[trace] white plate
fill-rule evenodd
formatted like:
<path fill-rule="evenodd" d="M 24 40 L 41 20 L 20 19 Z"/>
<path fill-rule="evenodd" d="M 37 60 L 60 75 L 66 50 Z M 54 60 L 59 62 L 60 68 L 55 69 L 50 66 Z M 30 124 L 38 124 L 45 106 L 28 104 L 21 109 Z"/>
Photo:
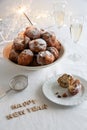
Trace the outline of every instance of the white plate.
<path fill-rule="evenodd" d="M 68 95 L 70 96 L 58 98 L 57 96 L 58 95 L 54 93 L 58 92 L 59 94 L 60 95 L 61 95 L 66 92 L 67 93 L 68 92 L 67 88 L 63 88 L 59 86 L 57 80 L 60 75 L 58 75 L 56 76 L 51 78 L 47 80 L 44 84 L 42 88 L 43 92 L 46 97 L 47 98 L 51 101 L 57 104 L 65 105 L 68 106 L 77 105 L 81 103 L 85 100 L 87 99 L 87 81 L 84 79 L 78 76 L 74 75 L 73 76 L 77 79 L 79 79 L 82 84 L 82 88 L 79 93 L 74 96 Z"/>

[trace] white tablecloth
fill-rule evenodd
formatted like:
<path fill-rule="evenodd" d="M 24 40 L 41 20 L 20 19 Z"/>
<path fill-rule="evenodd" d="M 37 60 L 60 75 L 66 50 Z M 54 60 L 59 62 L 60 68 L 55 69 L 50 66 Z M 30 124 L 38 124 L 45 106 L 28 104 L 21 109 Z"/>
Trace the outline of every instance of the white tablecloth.
<path fill-rule="evenodd" d="M 49 78 L 56 75 L 57 74 L 65 73 L 74 74 L 82 77 L 87 80 L 87 54 L 86 56 L 87 48 L 87 42 L 86 38 L 87 32 L 86 28 L 87 24 L 85 22 L 82 35 L 80 40 L 78 44 L 78 48 L 77 53 L 79 53 L 81 56 L 80 60 L 76 61 L 72 61 L 69 56 L 73 50 L 72 45 L 74 46 L 74 44 L 71 40 L 69 33 L 68 27 L 63 28 L 58 32 L 57 28 L 55 26 L 50 28 L 49 29 L 55 32 L 55 33 L 60 39 L 64 47 L 66 52 L 64 56 L 58 63 L 51 67 L 36 71 L 30 71 L 26 69 L 22 69 L 19 67 L 14 66 L 1 57 L 0 60 L 0 91 L 5 91 L 9 89 L 9 81 L 12 77 L 16 75 L 23 74 L 28 75 L 28 87 L 23 91 L 18 93 L 13 91 L 10 91 L 5 97 L 0 100 L 0 130 L 30 130 L 58 130 L 87 130 L 87 101 L 85 101 L 79 105 L 70 107 L 71 106 L 62 106 L 54 103 L 50 101 L 43 95 L 42 88 L 43 83 Z M 21 103 L 30 99 L 36 99 L 38 105 L 47 104 L 48 108 L 45 110 L 43 110 L 35 112 L 28 113 L 22 116 L 9 120 L 6 119 L 6 115 L 18 110 L 13 110 L 9 107 L 13 104 L 16 104 Z M 20 108 L 20 110 L 24 109 L 25 108 Z M 62 35 L 58 35 L 59 33 L 63 35 L 60 37 Z"/>

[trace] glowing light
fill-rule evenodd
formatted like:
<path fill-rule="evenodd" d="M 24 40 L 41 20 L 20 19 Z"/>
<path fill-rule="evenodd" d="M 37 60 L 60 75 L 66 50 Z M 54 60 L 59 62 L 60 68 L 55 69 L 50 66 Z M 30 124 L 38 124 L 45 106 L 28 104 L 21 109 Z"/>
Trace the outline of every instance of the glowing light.
<path fill-rule="evenodd" d="M 27 9 L 23 6 L 19 6 L 18 10 L 16 11 L 20 14 L 23 14 L 26 10 Z"/>
<path fill-rule="evenodd" d="M 2 18 L 0 18 L 0 23 L 2 20 Z"/>

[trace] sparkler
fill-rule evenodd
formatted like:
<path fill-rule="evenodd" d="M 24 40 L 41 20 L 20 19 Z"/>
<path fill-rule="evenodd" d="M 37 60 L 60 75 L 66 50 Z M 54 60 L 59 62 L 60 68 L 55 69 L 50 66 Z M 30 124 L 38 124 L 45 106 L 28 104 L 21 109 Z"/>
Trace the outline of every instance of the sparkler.
<path fill-rule="evenodd" d="M 32 26 L 33 24 L 30 19 L 25 12 L 26 8 L 22 6 L 21 5 L 18 9 L 18 13 L 21 14 L 23 14 L 27 19 Z"/>

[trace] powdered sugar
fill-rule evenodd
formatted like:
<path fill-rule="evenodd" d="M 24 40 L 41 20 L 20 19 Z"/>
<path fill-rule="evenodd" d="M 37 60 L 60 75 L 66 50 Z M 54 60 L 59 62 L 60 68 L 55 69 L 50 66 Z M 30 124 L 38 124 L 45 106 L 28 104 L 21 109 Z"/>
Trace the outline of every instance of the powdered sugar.
<path fill-rule="evenodd" d="M 33 52 L 29 49 L 26 49 L 20 53 L 24 54 L 33 56 Z"/>
<path fill-rule="evenodd" d="M 29 46 L 31 50 L 36 49 L 38 49 L 39 52 L 40 51 L 46 50 L 47 45 L 45 41 L 43 39 L 39 38 L 40 39 L 32 40 L 29 44 Z M 34 50 L 36 51 L 38 51 L 36 50 Z"/>
<path fill-rule="evenodd" d="M 45 57 L 46 55 L 51 56 L 53 55 L 48 51 L 41 51 L 43 52 L 39 52 L 39 56 L 41 57 Z"/>

